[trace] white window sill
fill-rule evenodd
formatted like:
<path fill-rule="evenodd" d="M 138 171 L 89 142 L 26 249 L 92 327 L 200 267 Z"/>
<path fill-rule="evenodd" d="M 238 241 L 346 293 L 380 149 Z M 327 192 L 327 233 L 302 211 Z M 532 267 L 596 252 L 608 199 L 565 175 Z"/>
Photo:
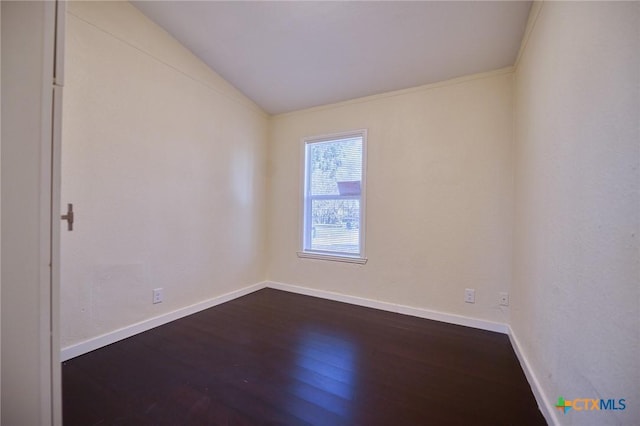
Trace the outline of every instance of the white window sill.
<path fill-rule="evenodd" d="M 368 258 L 332 255 L 310 252 L 302 252 L 298 251 L 296 255 L 300 258 L 305 258 L 323 260 L 351 263 L 362 264 L 366 264 Z"/>

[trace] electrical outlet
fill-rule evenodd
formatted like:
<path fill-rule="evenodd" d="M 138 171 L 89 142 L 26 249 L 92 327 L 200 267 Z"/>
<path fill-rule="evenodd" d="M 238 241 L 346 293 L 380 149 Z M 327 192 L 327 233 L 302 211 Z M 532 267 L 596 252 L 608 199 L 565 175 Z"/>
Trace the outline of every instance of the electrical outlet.
<path fill-rule="evenodd" d="M 502 306 L 508 306 L 509 304 L 509 294 L 506 292 L 500 292 L 499 295 L 499 304 Z"/>
<path fill-rule="evenodd" d="M 152 303 L 154 304 L 161 303 L 163 300 L 163 288 L 155 288 L 157 289 L 153 289 L 153 296 Z"/>
<path fill-rule="evenodd" d="M 467 303 L 475 303 L 475 289 L 471 289 L 467 288 L 466 290 L 465 288 L 464 301 Z"/>

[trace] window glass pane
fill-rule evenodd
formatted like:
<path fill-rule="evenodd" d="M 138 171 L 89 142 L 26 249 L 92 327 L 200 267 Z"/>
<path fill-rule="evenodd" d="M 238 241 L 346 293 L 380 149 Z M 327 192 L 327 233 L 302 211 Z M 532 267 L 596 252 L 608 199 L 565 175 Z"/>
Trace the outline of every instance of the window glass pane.
<path fill-rule="evenodd" d="M 352 254 L 359 254 L 359 243 L 360 231 L 359 227 L 360 219 L 360 201 L 356 199 L 348 200 L 312 200 L 311 205 L 312 224 L 311 231 L 311 250 L 316 250 L 347 253 Z"/>
<path fill-rule="evenodd" d="M 362 138 L 358 137 L 311 144 L 309 148 L 310 185 L 309 189 L 311 195 L 360 195 L 360 183 L 362 175 Z"/>

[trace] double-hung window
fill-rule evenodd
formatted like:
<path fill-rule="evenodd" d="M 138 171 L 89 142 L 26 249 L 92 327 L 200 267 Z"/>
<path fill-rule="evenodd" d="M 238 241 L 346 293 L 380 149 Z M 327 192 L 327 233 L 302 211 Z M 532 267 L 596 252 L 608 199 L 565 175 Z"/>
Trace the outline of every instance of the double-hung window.
<path fill-rule="evenodd" d="M 361 263 L 365 263 L 364 250 L 365 179 L 366 129 L 335 135 L 304 138 L 304 177 L 302 250 L 300 256 Z"/>

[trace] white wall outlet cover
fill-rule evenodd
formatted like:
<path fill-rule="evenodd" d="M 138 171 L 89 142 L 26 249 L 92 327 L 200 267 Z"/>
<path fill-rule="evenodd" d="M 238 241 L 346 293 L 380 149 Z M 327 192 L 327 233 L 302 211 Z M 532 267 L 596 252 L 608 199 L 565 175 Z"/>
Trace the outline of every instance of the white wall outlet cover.
<path fill-rule="evenodd" d="M 153 289 L 153 293 L 152 302 L 154 304 L 161 303 L 163 300 L 163 289 L 161 288 L 155 288 L 157 289 Z"/>
<path fill-rule="evenodd" d="M 470 289 L 466 288 L 465 291 L 464 301 L 467 303 L 475 303 L 475 289 Z"/>

